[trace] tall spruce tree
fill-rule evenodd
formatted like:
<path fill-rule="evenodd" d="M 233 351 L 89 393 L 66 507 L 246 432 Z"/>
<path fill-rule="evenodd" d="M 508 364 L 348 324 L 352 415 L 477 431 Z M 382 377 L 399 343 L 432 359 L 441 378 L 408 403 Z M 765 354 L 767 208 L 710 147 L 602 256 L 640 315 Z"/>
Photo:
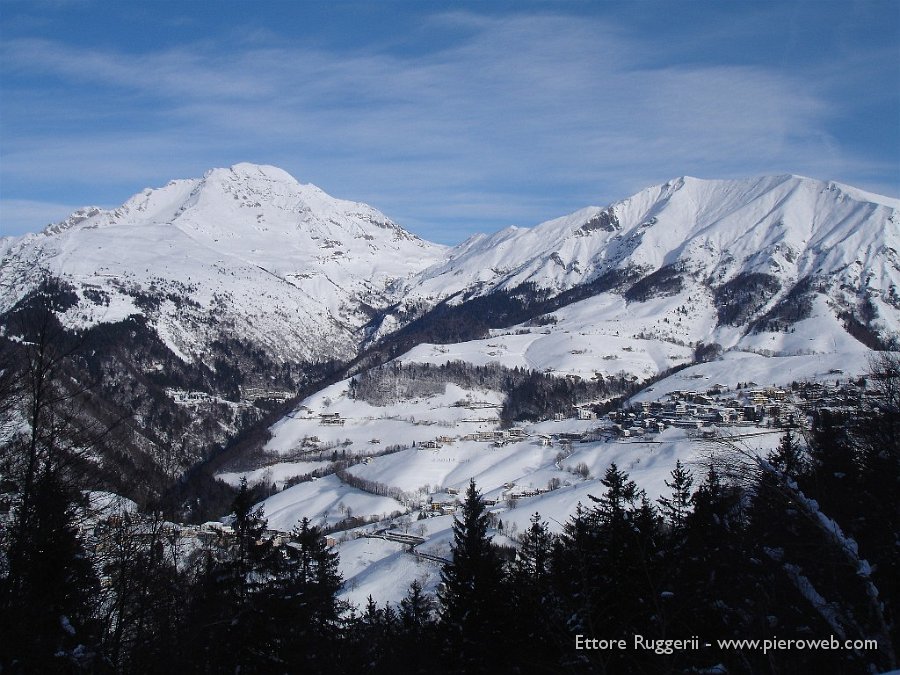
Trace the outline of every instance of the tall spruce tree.
<path fill-rule="evenodd" d="M 655 630 L 659 590 L 655 560 L 658 519 L 646 497 L 624 471 L 611 463 L 600 483 L 607 489 L 600 497 L 588 495 L 595 505 L 589 509 L 579 509 L 564 528 L 560 546 L 554 556 L 553 578 L 570 621 L 569 631 L 574 634 L 628 636 L 633 633 L 647 635 Z M 571 657 L 587 663 L 573 662 L 567 665 L 596 668 L 602 671 L 625 672 L 644 668 L 645 655 L 638 652 L 600 653 L 583 653 Z"/>
<path fill-rule="evenodd" d="M 294 669 L 309 672 L 325 672 L 336 669 L 340 661 L 338 645 L 343 629 L 342 614 L 347 606 L 337 596 L 343 584 L 339 569 L 339 555 L 328 547 L 324 534 L 305 517 L 291 532 L 288 542 L 280 547 L 280 563 L 274 577 L 267 585 L 264 601 L 265 613 L 274 632 L 269 639 L 277 643 L 275 650 L 283 661 Z"/>
<path fill-rule="evenodd" d="M 895 497 L 900 491 L 900 357 L 897 353 L 883 352 L 873 357 L 867 377 L 867 391 L 854 424 L 854 436 L 859 447 L 858 458 L 860 466 L 859 485 L 859 510 L 854 519 L 854 527 L 848 527 L 874 568 L 874 573 L 891 630 L 895 653 L 900 660 L 900 501 Z"/>
<path fill-rule="evenodd" d="M 438 646 L 438 634 L 435 628 L 435 605 L 434 598 L 426 593 L 418 580 L 414 580 L 410 586 L 405 597 L 399 603 L 399 627 L 398 638 L 399 652 L 402 656 L 401 671 L 412 673 L 433 673 L 439 670 L 435 662 L 435 655 L 440 653 Z"/>
<path fill-rule="evenodd" d="M 531 519 L 531 525 L 519 538 L 520 545 L 515 558 L 509 566 L 510 598 L 513 610 L 509 619 L 509 633 L 513 639 L 510 652 L 516 656 L 510 662 L 517 665 L 522 672 L 557 672 L 559 668 L 559 656 L 570 648 L 571 637 L 562 618 L 559 604 L 551 586 L 552 559 L 556 538 L 549 530 L 547 522 L 543 521 L 539 513 L 534 513 Z"/>
<path fill-rule="evenodd" d="M 406 596 L 400 601 L 400 619 L 404 629 L 412 633 L 417 633 L 423 630 L 434 621 L 434 603 L 432 597 L 424 592 L 422 585 L 418 580 L 414 580 L 410 586 Z"/>
<path fill-rule="evenodd" d="M 484 503 L 473 480 L 471 479 L 462 508 L 462 516 L 454 521 L 453 561 L 445 565 L 441 573 L 442 585 L 439 594 L 441 609 L 441 628 L 446 638 L 446 659 L 461 672 L 495 672 L 500 665 L 499 639 L 504 615 L 503 611 L 502 568 L 500 559 L 488 533 L 489 522 Z"/>
<path fill-rule="evenodd" d="M 672 594 L 665 603 L 671 637 L 708 636 L 712 638 L 741 637 L 743 628 L 742 609 L 746 598 L 744 587 L 752 588 L 747 572 L 745 545 L 740 505 L 743 495 L 737 488 L 725 483 L 715 465 L 711 465 L 692 499 L 693 509 L 687 516 L 682 533 L 668 550 L 665 589 Z M 692 655 L 686 663 L 682 661 L 686 654 L 676 655 L 675 666 L 696 665 L 710 669 L 725 658 L 740 658 L 740 653 L 724 654 L 703 651 Z M 737 668 L 735 672 L 747 672 L 745 666 Z"/>
<path fill-rule="evenodd" d="M 541 587 L 546 581 L 550 572 L 550 561 L 555 537 L 550 533 L 547 522 L 542 521 L 539 513 L 534 513 L 531 518 L 531 524 L 529 528 L 520 538 L 520 546 L 512 566 L 512 575 L 517 585 L 523 584 L 537 588 Z"/>
<path fill-rule="evenodd" d="M 669 497 L 661 497 L 656 500 L 660 506 L 664 520 L 671 530 L 679 532 L 684 528 L 687 517 L 691 510 L 693 476 L 690 470 L 686 469 L 679 458 L 671 474 L 671 481 L 664 481 L 666 486 L 672 491 Z"/>
<path fill-rule="evenodd" d="M 9 572 L 0 584 L 0 670 L 15 672 L 67 672 L 83 668 L 90 669 L 95 656 L 97 638 L 93 617 L 93 605 L 99 589 L 99 584 L 78 532 L 75 509 L 80 497 L 51 473 L 40 475 L 33 485 L 35 493 L 29 507 L 29 528 L 23 535 L 14 539 L 9 549 Z"/>
<path fill-rule="evenodd" d="M 266 650 L 259 648 L 265 638 L 268 619 L 260 605 L 260 593 L 276 572 L 277 556 L 270 541 L 263 537 L 267 524 L 261 508 L 252 509 L 255 499 L 244 478 L 232 505 L 232 534 L 225 534 L 219 546 L 208 552 L 204 568 L 197 582 L 183 643 L 185 655 L 192 668 L 198 672 L 219 672 L 237 669 L 252 672 L 268 659 Z"/>

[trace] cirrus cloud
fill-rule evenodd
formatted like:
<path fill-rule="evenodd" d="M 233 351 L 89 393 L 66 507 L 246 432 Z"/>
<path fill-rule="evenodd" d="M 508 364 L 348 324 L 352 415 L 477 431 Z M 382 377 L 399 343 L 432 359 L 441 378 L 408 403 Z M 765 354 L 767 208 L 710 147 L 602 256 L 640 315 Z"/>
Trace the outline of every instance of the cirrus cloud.
<path fill-rule="evenodd" d="M 104 186 L 93 202 L 122 200 L 142 187 L 240 161 L 275 164 L 342 197 L 367 201 L 426 238 L 453 243 L 474 232 L 513 223 L 527 225 L 585 205 L 623 197 L 650 183 L 685 174 L 719 177 L 791 172 L 845 180 L 890 174 L 890 165 L 853 153 L 829 129 L 829 120 L 840 113 L 840 99 L 807 70 L 787 71 L 756 64 L 678 61 L 668 58 L 665 49 L 609 20 L 546 14 L 497 16 L 453 13 L 432 16 L 433 27 L 454 29 L 455 39 L 437 49 L 413 54 L 371 46 L 342 52 L 277 40 L 223 45 L 208 41 L 146 52 L 76 47 L 56 40 L 24 38 L 3 41 L 0 57 L 5 72 L 2 144 L 3 198 L 40 203 L 33 186 L 44 180 L 42 197 L 54 203 L 53 184 L 69 195 Z M 27 227 L 25 212 L 3 207 L 4 226 Z"/>

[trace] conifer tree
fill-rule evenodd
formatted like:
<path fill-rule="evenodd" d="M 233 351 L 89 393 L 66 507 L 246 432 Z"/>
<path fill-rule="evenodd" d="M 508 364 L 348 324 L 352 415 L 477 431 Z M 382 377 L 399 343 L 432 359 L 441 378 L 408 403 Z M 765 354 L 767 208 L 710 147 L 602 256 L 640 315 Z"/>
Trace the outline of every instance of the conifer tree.
<path fill-rule="evenodd" d="M 559 666 L 559 655 L 568 650 L 571 636 L 561 616 L 559 604 L 551 584 L 552 558 L 556 539 L 538 512 L 531 517 L 531 525 L 520 537 L 520 547 L 515 558 L 509 567 L 510 597 L 513 607 L 509 622 L 509 633 L 515 640 L 511 650 L 516 656 L 515 662 L 523 669 L 533 672 L 555 672 Z"/>
<path fill-rule="evenodd" d="M 78 498 L 52 471 L 41 475 L 33 483 L 34 495 L 29 506 L 29 526 L 24 535 L 13 540 L 9 550 L 9 571 L 0 583 L 0 669 L 12 672 L 63 672 L 81 667 L 92 660 L 96 642 L 92 610 L 99 584 L 77 530 L 75 508 Z"/>
<path fill-rule="evenodd" d="M 550 563 L 554 540 L 546 522 L 542 521 L 539 513 L 534 513 L 531 518 L 531 524 L 529 528 L 520 538 L 520 546 L 512 567 L 512 575 L 517 585 L 525 584 L 538 588 L 545 583 L 550 572 Z"/>
<path fill-rule="evenodd" d="M 677 532 L 681 531 L 685 525 L 687 517 L 691 510 L 693 476 L 690 470 L 686 469 L 679 459 L 671 474 L 672 481 L 665 480 L 665 485 L 672 491 L 670 497 L 660 497 L 657 501 L 661 508 L 663 518 L 668 526 L 673 530 Z"/>
<path fill-rule="evenodd" d="M 627 473 L 618 469 L 617 464 L 611 463 L 600 482 L 606 488 L 606 492 L 599 498 L 589 495 L 590 499 L 595 503 L 594 514 L 599 523 L 613 532 L 618 533 L 627 519 L 630 512 L 639 496 L 639 492 L 636 483 L 630 479 Z"/>
<path fill-rule="evenodd" d="M 687 516 L 682 534 L 669 549 L 666 574 L 666 590 L 673 594 L 666 603 L 668 621 L 673 631 L 677 628 L 680 633 L 672 637 L 688 637 L 694 635 L 717 637 L 740 637 L 742 628 L 741 604 L 744 600 L 744 587 L 750 587 L 752 581 L 747 577 L 746 554 L 743 550 L 742 523 L 735 506 L 742 497 L 733 487 L 724 483 L 715 465 L 711 465 L 692 499 L 693 509 Z M 696 656 L 703 667 L 712 667 L 723 655 L 705 653 Z"/>
<path fill-rule="evenodd" d="M 58 280 L 47 278 L 35 292 L 16 306 L 17 317 L 8 326 L 18 339 L 16 352 L 4 351 L 2 384 L 8 397 L 0 406 L 0 424 L 13 419 L 13 425 L 0 427 L 0 471 L 15 495 L 11 519 L 0 528 L 0 633 L 0 671 L 7 667 L 25 672 L 48 672 L 77 667 L 93 661 L 98 640 L 93 608 L 98 581 L 86 553 L 78 522 L 84 506 L 77 467 L 84 452 L 95 445 L 109 429 L 87 422 L 82 415 L 86 392 L 69 376 L 71 361 L 80 345 L 62 327 L 56 315 L 68 290 Z"/>
<path fill-rule="evenodd" d="M 804 458 L 803 451 L 792 433 L 790 427 L 785 431 L 776 449 L 770 453 L 767 459 L 776 469 L 786 476 L 795 479 L 805 471 Z"/>
<path fill-rule="evenodd" d="M 588 510 L 578 509 L 574 518 L 566 524 L 560 546 L 554 556 L 554 580 L 564 604 L 563 614 L 571 617 L 569 630 L 585 634 L 627 634 L 634 632 L 646 635 L 653 627 L 651 617 L 655 612 L 658 591 L 654 562 L 658 519 L 646 497 L 624 471 L 611 463 L 600 482 L 607 490 L 599 497 L 588 495 L 595 506 Z M 645 667 L 640 661 L 644 656 L 637 653 L 599 654 L 586 653 L 579 656 L 589 661 L 595 668 L 625 672 Z"/>
<path fill-rule="evenodd" d="M 868 560 L 872 563 L 880 594 L 886 606 L 896 653 L 900 659 L 900 553 L 900 501 L 896 496 L 900 491 L 900 354 L 883 352 L 873 357 L 867 377 L 867 395 L 863 400 L 853 427 L 853 435 L 859 448 L 858 457 L 860 468 L 858 510 L 852 519 L 842 519 L 849 532 L 855 537 Z"/>
<path fill-rule="evenodd" d="M 419 580 L 414 580 L 400 604 L 399 611 L 399 621 L 398 644 L 401 657 L 400 667 L 395 669 L 396 672 L 425 673 L 433 673 L 436 669 L 436 655 L 440 654 L 438 634 L 435 628 L 435 603 L 433 597 L 425 593 Z"/>
<path fill-rule="evenodd" d="M 441 626 L 446 635 L 447 657 L 460 669 L 467 672 L 485 672 L 496 669 L 498 653 L 496 648 L 503 614 L 501 609 L 503 601 L 501 563 L 488 532 L 488 518 L 483 501 L 475 486 L 475 481 L 471 480 L 463 503 L 461 519 L 456 519 L 453 526 L 454 537 L 452 562 L 445 565 L 441 573 L 442 585 L 439 594 L 441 609 Z"/>
<path fill-rule="evenodd" d="M 410 586 L 406 596 L 400 601 L 400 619 L 403 629 L 414 634 L 423 630 L 433 621 L 434 605 L 432 598 L 424 592 L 421 583 L 415 579 Z"/>
<path fill-rule="evenodd" d="M 275 576 L 267 586 L 265 610 L 271 625 L 277 632 L 272 638 L 278 640 L 285 661 L 296 669 L 327 671 L 331 659 L 336 658 L 336 645 L 341 636 L 343 623 L 341 617 L 347 606 L 336 597 L 344 583 L 339 571 L 339 555 L 329 548 L 321 530 L 305 518 L 292 530 L 288 543 L 280 547 L 281 561 Z"/>
<path fill-rule="evenodd" d="M 254 669 L 268 658 L 260 647 L 266 639 L 267 616 L 261 605 L 261 593 L 276 572 L 277 556 L 270 541 L 263 537 L 267 524 L 261 507 L 254 509 L 255 497 L 243 478 L 232 505 L 232 535 L 224 535 L 222 545 L 208 552 L 189 614 L 189 623 L 184 642 L 184 650 L 197 672 L 217 672 L 223 669 Z"/>

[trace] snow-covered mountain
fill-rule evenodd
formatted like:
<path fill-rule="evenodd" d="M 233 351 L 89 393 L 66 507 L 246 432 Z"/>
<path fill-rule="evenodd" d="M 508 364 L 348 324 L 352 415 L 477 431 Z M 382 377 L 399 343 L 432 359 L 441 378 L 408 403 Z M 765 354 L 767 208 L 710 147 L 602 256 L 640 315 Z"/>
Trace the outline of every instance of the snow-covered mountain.
<path fill-rule="evenodd" d="M 838 275 L 854 284 L 863 279 L 867 287 L 882 293 L 898 282 L 896 275 L 900 200 L 875 195 L 842 185 L 789 175 L 743 180 L 703 180 L 685 176 L 645 190 L 607 207 L 589 207 L 529 229 L 511 227 L 492 235 L 476 235 L 450 252 L 447 257 L 410 280 L 409 291 L 413 296 L 444 297 L 513 288 L 529 282 L 558 292 L 591 281 L 613 270 L 632 269 L 644 273 L 679 264 L 688 272 L 721 284 L 741 274 L 764 273 L 795 280 L 812 275 Z"/>
<path fill-rule="evenodd" d="M 719 342 L 728 348 L 750 334 L 787 331 L 812 315 L 827 315 L 842 334 L 847 329 L 866 340 L 883 343 L 900 332 L 900 201 L 794 175 L 723 181 L 678 178 L 606 207 L 589 207 L 529 229 L 511 227 L 491 235 L 477 235 L 450 249 L 418 239 L 369 206 L 335 199 L 273 167 L 240 164 L 228 169 L 214 169 L 201 179 L 173 181 L 163 188 L 145 190 L 115 210 L 84 209 L 39 234 L 0 240 L 0 312 L 10 308 L 46 271 L 75 285 L 79 300 L 64 317 L 71 326 L 117 321 L 133 313 L 144 313 L 170 349 L 190 361 L 223 334 L 239 337 L 273 355 L 293 360 L 352 359 L 364 339 L 382 339 L 440 302 L 453 306 L 500 293 L 525 297 L 537 309 L 535 298 L 558 298 L 549 308 L 611 292 L 633 316 L 638 306 L 667 297 L 685 300 L 652 310 L 672 325 L 647 329 L 685 343 Z"/>
<path fill-rule="evenodd" d="M 887 344 L 900 330 L 900 201 L 836 184 L 790 175 L 741 180 L 705 180 L 683 177 L 647 189 L 607 207 L 589 207 L 529 229 L 509 228 L 492 235 L 476 235 L 452 250 L 442 260 L 408 280 L 403 304 L 396 309 L 400 321 L 386 315 L 381 333 L 394 331 L 404 315 L 428 306 L 463 307 L 472 300 L 507 296 L 522 306 L 516 311 L 503 311 L 509 326 L 536 314 L 591 297 L 606 296 L 592 314 L 598 322 L 654 314 L 641 331 L 686 344 L 717 342 L 727 347 L 758 341 L 758 349 L 775 353 L 800 347 L 749 337 L 765 333 L 787 334 L 801 321 L 819 316 L 825 322 L 828 339 L 841 340 L 848 332 L 870 346 Z"/>
<path fill-rule="evenodd" d="M 159 489 L 251 428 L 284 398 L 330 374 L 332 363 L 352 359 L 366 335 L 365 327 L 375 313 L 396 301 L 393 289 L 402 280 L 442 257 L 444 248 L 411 235 L 372 207 L 334 198 L 274 167 L 241 164 L 208 172 L 203 178 L 173 181 L 161 188 L 144 190 L 114 210 L 86 208 L 36 234 L 0 240 L 0 335 L 19 345 L 29 342 L 22 319 L 34 310 L 28 294 L 47 278 L 60 280 L 54 285 L 57 314 L 64 327 L 78 333 L 82 348 L 72 364 L 71 379 L 90 384 L 91 407 L 103 420 L 125 418 L 112 452 L 101 452 L 94 461 L 118 492 L 135 497 Z"/>
<path fill-rule="evenodd" d="M 792 175 L 741 181 L 706 181 L 683 177 L 604 208 L 590 207 L 530 229 L 510 228 L 490 236 L 478 235 L 448 252 L 447 257 L 407 280 L 402 302 L 381 319 L 380 334 L 394 363 L 367 372 L 368 360 L 360 360 L 353 376 L 305 398 L 297 409 L 273 425 L 262 451 L 266 461 L 249 473 L 240 463 L 222 477 L 235 482 L 241 476 L 286 488 L 262 503 L 273 527 L 288 529 L 303 517 L 350 529 L 339 545 L 347 599 L 360 604 L 369 596 L 397 602 L 414 578 L 431 590 L 441 581 L 434 560 L 449 556 L 452 514 L 410 522 L 437 503 L 452 511 L 454 497 L 474 478 L 509 532 L 526 529 L 534 511 L 561 527 L 580 504 L 604 490 L 598 479 L 611 461 L 625 469 L 652 498 L 663 493 L 676 458 L 688 465 L 706 460 L 714 437 L 752 438 L 745 447 L 752 452 L 768 452 L 780 438 L 769 420 L 698 431 L 696 419 L 645 436 L 645 427 L 624 432 L 609 421 L 574 412 L 550 414 L 547 390 L 534 392 L 544 409 L 536 418 L 516 418 L 517 434 L 501 431 L 503 402 L 520 393 L 496 382 L 514 379 L 513 370 L 491 382 L 490 368 L 551 373 L 561 382 L 615 383 L 657 377 L 676 365 L 684 368 L 646 388 L 633 401 L 635 405 L 673 405 L 669 397 L 675 391 L 716 392 L 731 405 L 748 385 L 780 395 L 798 381 L 829 382 L 865 373 L 872 348 L 893 344 L 900 332 L 900 201 Z M 366 520 L 422 537 L 418 558 L 388 540 L 360 536 L 350 527 Z M 324 458 L 338 446 L 351 468 L 314 482 L 296 476 L 323 468 L 307 458 Z M 456 377 L 471 367 L 481 385 L 462 389 Z M 360 392 L 366 379 L 379 382 L 368 399 Z M 607 399 L 580 400 L 582 413 Z M 401 445 L 393 454 L 381 453 L 379 443 Z M 419 388 L 402 385 L 403 378 L 425 380 Z M 323 422 L 328 415 L 340 416 L 339 427 Z M 564 437 L 582 439 L 573 447 Z"/>
<path fill-rule="evenodd" d="M 291 360 L 346 359 L 354 354 L 371 312 L 394 301 L 389 287 L 442 257 L 444 248 L 417 238 L 368 205 L 332 198 L 315 186 L 302 184 L 276 167 L 240 164 L 227 169 L 214 169 L 200 179 L 176 180 L 159 189 L 146 189 L 115 210 L 83 209 L 38 234 L 1 240 L 0 311 L 9 310 L 46 272 L 73 284 L 80 301 L 69 309 L 64 321 L 72 327 L 118 321 L 132 314 L 144 314 L 169 347 L 188 362 L 205 352 L 212 341 L 226 334 L 251 343 L 274 355 Z"/>

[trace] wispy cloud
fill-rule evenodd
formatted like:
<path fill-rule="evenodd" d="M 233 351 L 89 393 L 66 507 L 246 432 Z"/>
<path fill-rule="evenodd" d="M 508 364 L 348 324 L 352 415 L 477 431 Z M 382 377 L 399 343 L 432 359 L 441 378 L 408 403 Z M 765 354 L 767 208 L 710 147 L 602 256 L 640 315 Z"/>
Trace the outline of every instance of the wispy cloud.
<path fill-rule="evenodd" d="M 57 42 L 32 39 L 7 40 L 0 48 L 5 71 L 18 76 L 23 96 L 4 106 L 4 116 L 23 128 L 20 133 L 2 135 L 3 159 L 0 175 L 7 186 L 48 179 L 65 183 L 133 185 L 196 174 L 209 167 L 244 160 L 272 163 L 343 197 L 368 201 L 425 236 L 452 242 L 476 230 L 516 222 L 526 225 L 590 203 L 621 197 L 647 184 L 680 175 L 732 176 L 787 171 L 848 180 L 876 171 L 871 162 L 850 153 L 828 132 L 826 122 L 841 104 L 799 73 L 758 66 L 665 62 L 662 48 L 610 21 L 547 15 L 492 17 L 455 13 L 435 16 L 431 20 L 460 32 L 451 45 L 414 56 L 395 51 L 374 49 L 338 53 L 276 41 L 263 47 L 258 39 L 224 48 L 207 42 L 142 54 L 74 47 Z M 35 75 L 53 81 L 38 92 L 27 90 L 27 78 Z M 440 223 L 453 223 L 454 232 L 442 232 Z"/>

